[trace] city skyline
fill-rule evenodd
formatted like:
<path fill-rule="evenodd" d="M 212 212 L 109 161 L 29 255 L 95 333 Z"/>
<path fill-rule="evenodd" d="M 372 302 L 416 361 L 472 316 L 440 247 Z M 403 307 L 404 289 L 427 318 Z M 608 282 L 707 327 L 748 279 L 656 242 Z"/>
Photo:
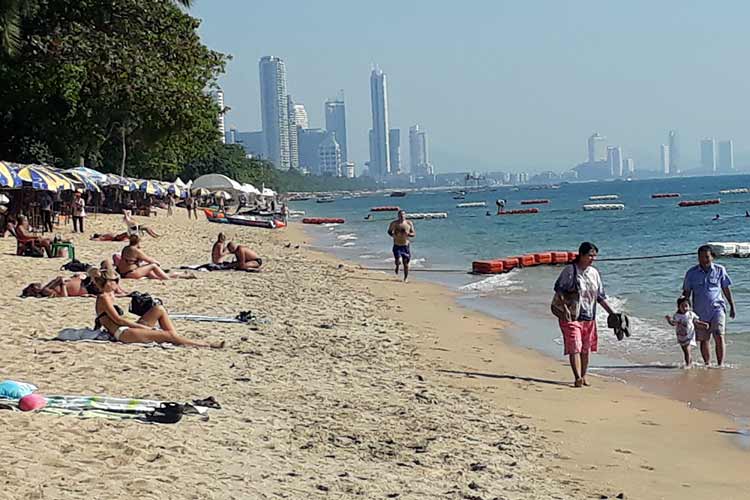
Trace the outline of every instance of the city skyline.
<path fill-rule="evenodd" d="M 699 167 L 699 141 L 706 136 L 734 138 L 735 168 L 747 167 L 750 129 L 737 103 L 744 95 L 745 68 L 716 80 L 708 75 L 726 73 L 727 61 L 740 59 L 741 18 L 750 8 L 736 3 L 734 11 L 710 9 L 668 1 L 655 5 L 636 0 L 623 5 L 543 2 L 547 15 L 537 19 L 538 6 L 482 2 L 482 8 L 455 12 L 440 4 L 427 9 L 385 1 L 381 13 L 396 7 L 401 14 L 395 26 L 388 16 L 365 16 L 352 5 L 334 0 L 328 10 L 292 1 L 292 8 L 298 15 L 288 20 L 293 37 L 272 36 L 272 27 L 256 22 L 279 10 L 277 6 L 264 3 L 250 5 L 229 0 L 223 10 L 199 1 L 190 12 L 204 20 L 200 30 L 208 46 L 234 56 L 220 82 L 231 110 L 226 125 L 241 130 L 260 130 L 255 63 L 265 54 L 279 54 L 287 63 L 292 96 L 308 105 L 311 128 L 325 126 L 321 105 L 335 88 L 347 90 L 348 156 L 361 168 L 369 157 L 367 133 L 370 127 L 369 90 L 361 81 L 373 61 L 381 64 L 394 84 L 389 90 L 391 120 L 405 130 L 409 124 L 421 123 L 430 129 L 433 161 L 439 171 L 525 169 L 533 171 L 566 169 L 580 161 L 580 138 L 597 129 L 625 148 L 637 165 L 655 169 L 658 164 L 658 144 L 665 143 L 664 130 L 677 129 L 680 134 L 680 170 Z M 430 31 L 459 29 L 459 42 L 443 40 Z M 613 58 L 619 61 L 614 71 L 605 72 L 590 61 Z M 249 23 L 255 27 L 248 40 L 239 43 L 233 34 Z M 331 15 L 340 30 L 319 29 Z M 677 7 L 682 21 L 663 23 Z M 336 58 L 317 58 L 321 50 L 335 51 Z M 545 137 L 544 148 L 533 148 L 538 136 Z M 594 19 L 613 19 L 606 29 Z M 592 102 L 606 103 L 606 111 L 590 106 Z M 551 70 L 561 76 L 551 81 L 547 76 Z M 482 99 L 465 99 L 465 95 L 484 95 Z M 473 123 L 472 131 L 456 124 Z M 388 43 L 378 43 L 386 30 Z M 653 15 L 642 18 L 644 7 Z M 230 8 L 232 16 L 221 15 Z"/>

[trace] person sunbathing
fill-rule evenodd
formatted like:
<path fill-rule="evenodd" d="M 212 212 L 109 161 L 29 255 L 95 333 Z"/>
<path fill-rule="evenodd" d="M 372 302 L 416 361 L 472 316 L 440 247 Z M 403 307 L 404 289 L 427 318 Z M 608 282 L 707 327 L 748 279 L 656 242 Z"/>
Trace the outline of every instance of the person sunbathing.
<path fill-rule="evenodd" d="M 102 271 L 96 270 L 99 274 L 93 277 L 94 283 L 103 291 L 97 298 L 95 306 L 96 317 L 95 326 L 110 333 L 116 341 L 127 343 L 169 343 L 183 346 L 224 348 L 224 341 L 207 343 L 190 340 L 177 334 L 176 330 L 165 308 L 161 305 L 154 306 L 139 318 L 137 322 L 131 321 L 124 316 L 124 312 L 115 304 L 115 294 L 120 278 L 112 268 L 108 267 Z"/>
<path fill-rule="evenodd" d="M 56 277 L 44 286 L 40 282 L 32 283 L 23 289 L 21 295 L 23 297 L 49 298 L 62 297 L 87 297 L 100 295 L 101 291 L 94 282 L 90 274 L 77 274 L 69 278 L 61 276 Z M 126 296 L 129 294 L 118 285 L 115 291 L 116 296 Z"/>
<path fill-rule="evenodd" d="M 21 244 L 30 244 L 36 247 L 43 249 L 47 256 L 48 257 L 52 257 L 52 242 L 49 238 L 37 237 L 32 234 L 27 217 L 23 215 L 19 215 L 17 219 L 17 224 L 14 229 L 16 237 Z"/>
<path fill-rule="evenodd" d="M 258 271 L 262 264 L 262 259 L 253 251 L 243 245 L 237 245 L 233 242 L 229 242 L 227 245 L 227 251 L 235 255 L 236 259 L 234 268 L 239 270 L 252 271 Z"/>
<path fill-rule="evenodd" d="M 123 213 L 124 214 L 123 221 L 127 228 L 127 235 L 143 235 L 144 232 L 155 238 L 158 238 L 162 235 L 160 235 L 150 228 L 139 224 L 132 218 L 132 214 L 130 210 L 124 210 Z"/>
<path fill-rule="evenodd" d="M 129 238 L 129 245 L 122 250 L 120 259 L 116 264 L 116 270 L 123 279 L 136 279 L 145 278 L 161 280 L 180 278 L 194 279 L 196 277 L 191 273 L 168 273 L 164 271 L 158 261 L 145 254 L 140 248 L 140 237 L 132 234 Z"/>
<path fill-rule="evenodd" d="M 94 233 L 89 240 L 94 241 L 116 241 L 118 242 L 123 241 L 127 241 L 130 235 L 126 232 L 122 233 L 116 234 L 110 233 L 106 233 L 102 234 Z"/>

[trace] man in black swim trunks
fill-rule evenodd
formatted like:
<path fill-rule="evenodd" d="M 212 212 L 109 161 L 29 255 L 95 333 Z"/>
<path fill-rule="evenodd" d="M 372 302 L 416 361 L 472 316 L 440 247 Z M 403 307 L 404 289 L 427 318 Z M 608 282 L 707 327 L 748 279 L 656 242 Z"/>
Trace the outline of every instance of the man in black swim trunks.
<path fill-rule="evenodd" d="M 411 258 L 410 249 L 410 239 L 416 236 L 415 228 L 412 222 L 406 219 L 406 215 L 404 210 L 399 210 L 397 219 L 391 222 L 388 228 L 388 233 L 393 239 L 393 247 L 392 249 L 395 261 L 395 272 L 398 276 L 400 264 L 403 263 L 404 275 L 404 282 L 408 282 L 409 263 Z"/>

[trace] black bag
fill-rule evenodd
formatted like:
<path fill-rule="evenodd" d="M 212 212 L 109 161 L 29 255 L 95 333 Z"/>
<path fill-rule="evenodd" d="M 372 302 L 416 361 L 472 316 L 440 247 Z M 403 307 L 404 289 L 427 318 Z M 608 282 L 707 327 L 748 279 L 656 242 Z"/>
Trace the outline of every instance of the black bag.
<path fill-rule="evenodd" d="M 133 292 L 131 294 L 131 302 L 129 308 L 130 312 L 138 316 L 142 316 L 154 307 L 163 304 L 162 300 L 154 297 L 147 293 Z"/>
<path fill-rule="evenodd" d="M 72 272 L 87 272 L 92 266 L 74 259 L 71 261 L 65 264 L 60 269 Z"/>

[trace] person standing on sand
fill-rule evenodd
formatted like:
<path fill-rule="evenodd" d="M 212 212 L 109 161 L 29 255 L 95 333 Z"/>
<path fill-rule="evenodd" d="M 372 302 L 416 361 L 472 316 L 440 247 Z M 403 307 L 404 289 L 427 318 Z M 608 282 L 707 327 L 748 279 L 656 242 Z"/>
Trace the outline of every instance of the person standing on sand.
<path fill-rule="evenodd" d="M 398 218 L 390 223 L 387 232 L 393 239 L 393 245 L 392 250 L 395 262 L 395 272 L 398 276 L 400 264 L 403 263 L 404 275 L 404 282 L 408 282 L 409 265 L 411 257 L 410 250 L 410 239 L 416 236 L 415 228 L 412 222 L 406 219 L 406 215 L 404 210 L 399 210 L 398 214 Z"/>
<path fill-rule="evenodd" d="M 710 324 L 708 329 L 700 328 L 696 329 L 696 338 L 700 345 L 700 350 L 704 363 L 708 366 L 710 362 L 710 338 L 714 337 L 716 349 L 717 365 L 722 366 L 725 355 L 725 341 L 724 337 L 726 320 L 726 302 L 729 302 L 729 315 L 733 320 L 736 316 L 735 305 L 730 288 L 732 282 L 723 266 L 714 263 L 715 254 L 709 245 L 704 245 L 698 248 L 698 258 L 699 264 L 688 270 L 685 276 L 683 286 L 683 296 L 689 299 L 692 294 L 692 301 L 694 310 L 701 320 Z"/>
<path fill-rule="evenodd" d="M 583 242 L 579 247 L 578 255 L 573 263 L 565 267 L 555 283 L 554 288 L 556 294 L 565 294 L 577 291 L 580 311 L 577 318 L 571 322 L 560 319 L 559 324 L 564 342 L 564 354 L 568 355 L 570 364 L 574 377 L 574 387 L 590 386 L 586 377 L 589 361 L 589 353 L 598 351 L 598 340 L 596 322 L 596 307 L 598 302 L 610 314 L 615 314 L 607 302 L 600 275 L 593 265 L 598 253 L 598 248 L 590 242 Z"/>

